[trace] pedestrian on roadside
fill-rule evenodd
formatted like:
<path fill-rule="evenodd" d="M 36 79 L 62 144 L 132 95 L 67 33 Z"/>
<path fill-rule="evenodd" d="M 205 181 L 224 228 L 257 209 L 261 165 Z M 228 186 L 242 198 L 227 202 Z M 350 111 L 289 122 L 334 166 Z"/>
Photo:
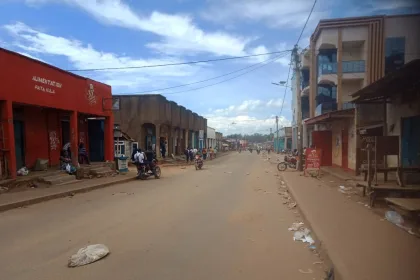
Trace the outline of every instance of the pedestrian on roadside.
<path fill-rule="evenodd" d="M 207 152 L 206 148 L 204 148 L 202 149 L 203 159 L 206 160 L 207 156 Z"/>
<path fill-rule="evenodd" d="M 90 165 L 90 161 L 84 144 L 82 141 L 80 144 L 79 142 L 79 149 L 78 153 L 79 157 L 79 164 L 83 164 L 85 162 L 89 165 Z"/>
<path fill-rule="evenodd" d="M 189 154 L 190 148 L 186 148 L 184 152 L 184 156 L 185 154 L 187 165 L 189 162 L 189 158 L 190 158 Z"/>
<path fill-rule="evenodd" d="M 188 156 L 189 154 L 189 159 L 191 163 L 193 162 L 194 158 L 194 151 L 191 147 L 191 149 L 189 149 L 189 153 Z"/>

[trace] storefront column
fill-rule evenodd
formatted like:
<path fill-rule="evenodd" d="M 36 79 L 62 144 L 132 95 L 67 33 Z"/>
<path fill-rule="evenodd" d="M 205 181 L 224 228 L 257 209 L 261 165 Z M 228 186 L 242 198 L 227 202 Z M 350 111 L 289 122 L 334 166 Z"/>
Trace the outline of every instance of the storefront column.
<path fill-rule="evenodd" d="M 72 162 L 74 166 L 78 166 L 78 117 L 78 113 L 77 111 L 73 111 L 70 115 L 70 136 L 71 154 Z"/>
<path fill-rule="evenodd" d="M 156 136 L 156 141 L 155 148 L 156 156 L 159 158 L 161 158 L 160 143 L 160 124 L 156 124 L 155 126 Z"/>
<path fill-rule="evenodd" d="M 15 138 L 14 131 L 13 114 L 12 101 L 2 101 L 0 110 L 1 112 L 1 124 L 3 129 L 4 137 L 0 140 L 5 142 L 3 143 L 5 151 L 7 163 L 5 163 L 8 169 L 7 171 L 12 179 L 16 178 L 17 174 L 17 166 L 15 152 Z"/>
<path fill-rule="evenodd" d="M 184 136 L 185 134 L 184 138 L 185 142 L 185 148 L 188 149 L 189 148 L 188 143 L 188 135 L 189 137 L 188 132 L 189 132 L 188 129 L 185 129 Z"/>
<path fill-rule="evenodd" d="M 112 114 L 111 115 L 105 118 L 104 129 L 104 150 L 105 148 L 104 155 L 105 161 L 113 161 L 114 159 L 114 131 L 113 133 L 114 127 L 114 118 Z"/>

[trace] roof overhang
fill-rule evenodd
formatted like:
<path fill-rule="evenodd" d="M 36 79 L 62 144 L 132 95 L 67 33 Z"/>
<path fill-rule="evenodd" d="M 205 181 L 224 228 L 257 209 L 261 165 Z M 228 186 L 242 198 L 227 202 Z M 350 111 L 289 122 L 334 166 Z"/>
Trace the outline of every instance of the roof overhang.
<path fill-rule="evenodd" d="M 339 110 L 335 111 L 326 113 L 312 118 L 306 119 L 305 122 L 306 125 L 311 125 L 324 123 L 328 123 L 334 121 L 343 119 L 354 118 L 355 110 L 354 108 L 349 108 L 351 109 Z"/>
<path fill-rule="evenodd" d="M 385 101 L 395 96 L 403 94 L 415 93 L 415 92 L 419 93 L 420 83 L 419 72 L 420 74 L 420 59 L 416 59 L 406 64 L 399 69 L 391 73 L 356 92 L 351 95 L 353 99 L 352 102 L 357 104 L 364 103 L 372 103 Z"/>

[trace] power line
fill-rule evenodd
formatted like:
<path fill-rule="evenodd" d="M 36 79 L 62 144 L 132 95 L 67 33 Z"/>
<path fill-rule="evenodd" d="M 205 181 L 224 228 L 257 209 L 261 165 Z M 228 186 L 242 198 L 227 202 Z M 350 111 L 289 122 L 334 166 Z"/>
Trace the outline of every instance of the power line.
<path fill-rule="evenodd" d="M 151 65 L 133 66 L 119 67 L 97 68 L 87 69 L 79 69 L 67 70 L 65 71 L 72 72 L 82 72 L 95 71 L 116 70 L 137 69 L 146 68 L 163 67 L 167 66 L 171 66 L 195 64 L 211 62 L 220 61 L 239 59 L 246 58 L 262 56 L 275 54 L 279 54 L 288 51 L 292 51 L 290 50 L 283 50 L 285 51 L 280 51 L 258 54 L 242 56 L 228 57 L 216 59 L 212 59 L 186 62 L 174 63 L 159 64 Z"/>
<path fill-rule="evenodd" d="M 311 16 L 317 2 L 317 0 L 315 0 L 313 4 L 312 8 L 308 16 L 306 21 L 300 34 L 296 43 L 297 46 L 302 36 L 304 31 Z"/>
<path fill-rule="evenodd" d="M 175 94 L 193 91 L 198 90 L 209 87 L 217 85 L 234 79 L 242 76 L 248 73 L 252 72 L 265 66 L 283 57 L 284 56 L 277 56 L 277 57 L 269 59 L 254 65 L 255 66 L 259 65 L 260 66 L 250 69 L 250 70 L 237 75 L 212 84 L 200 87 L 187 90 L 174 92 L 166 93 L 166 95 Z"/>
<path fill-rule="evenodd" d="M 243 68 L 217 76 L 203 80 L 198 81 L 185 84 L 183 84 L 175 86 L 163 88 L 151 90 L 147 90 L 134 93 L 134 94 L 150 93 L 160 91 L 182 87 L 188 86 L 213 80 L 227 76 L 253 67 L 262 63 L 263 62 L 259 62 Z M 133 93 L 118 93 L 121 95 L 126 95 L 133 94 Z M 285 51 L 283 52 L 287 52 L 289 51 Z"/>

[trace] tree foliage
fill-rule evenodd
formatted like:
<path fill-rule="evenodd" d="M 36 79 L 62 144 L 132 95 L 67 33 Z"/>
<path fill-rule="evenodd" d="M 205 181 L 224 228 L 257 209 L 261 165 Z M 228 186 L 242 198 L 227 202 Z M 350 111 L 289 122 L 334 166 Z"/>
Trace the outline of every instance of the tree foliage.
<path fill-rule="evenodd" d="M 250 135 L 246 134 L 245 135 L 239 134 L 233 134 L 226 136 L 226 138 L 231 139 L 246 140 L 250 142 L 257 143 L 261 143 L 272 140 L 273 138 L 273 134 L 265 134 L 255 133 Z"/>

